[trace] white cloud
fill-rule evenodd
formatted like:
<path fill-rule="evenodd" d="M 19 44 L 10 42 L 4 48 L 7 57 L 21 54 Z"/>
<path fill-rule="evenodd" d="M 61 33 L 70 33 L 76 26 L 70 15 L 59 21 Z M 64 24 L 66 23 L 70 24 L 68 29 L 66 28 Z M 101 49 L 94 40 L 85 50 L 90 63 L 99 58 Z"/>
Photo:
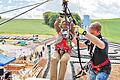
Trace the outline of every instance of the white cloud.
<path fill-rule="evenodd" d="M 93 18 L 113 18 L 120 17 L 120 8 L 119 10 L 120 6 L 120 0 L 69 0 L 68 4 L 71 11 L 72 12 L 77 12 L 82 16 L 86 14 L 90 15 L 92 19 Z M 55 0 L 51 1 L 31 11 L 25 14 L 18 18 L 24 17 L 23 18 L 25 17 L 32 18 L 38 18 L 42 17 L 42 13 L 46 11 L 55 11 L 60 12 L 62 9 L 62 0 Z M 8 2 L 7 2 L 3 0 L 1 0 L 0 3 L 0 8 L 1 12 L 3 9 L 3 11 L 15 8 L 22 6 L 23 6 L 36 3 L 41 2 L 43 2 L 43 0 L 19 0 L 20 1 L 16 0 L 8 0 Z M 9 16 L 15 16 L 15 15 L 20 13 L 30 8 L 25 8 L 27 9 L 22 9 L 15 12 L 13 12 L 6 14 L 4 16 L 6 15 L 6 17 Z M 17 4 L 14 2 L 17 1 Z M 3 2 L 4 4 L 1 3 Z M 45 1 L 47 0 L 44 0 Z"/>
<path fill-rule="evenodd" d="M 119 5 L 120 1 L 120 0 L 69 0 L 71 4 L 72 3 L 75 3 L 73 4 L 79 5 L 79 9 L 78 10 L 81 15 L 81 16 L 85 14 L 87 14 L 91 16 L 93 18 L 101 18 L 99 17 L 104 18 L 115 18 L 113 17 L 117 18 L 115 17 L 120 17 L 120 13 L 119 15 L 120 11 L 119 9 L 120 7 L 120 3 Z M 105 15 L 106 14 L 108 15 Z"/>
<path fill-rule="evenodd" d="M 4 4 L 4 1 L 2 2 L 1 0 L 2 4 L 1 6 L 0 4 L 0 11 L 1 9 L 0 13 L 1 12 L 13 9 L 25 6 L 32 4 L 38 3 L 39 2 L 39 3 L 44 1 L 42 0 L 41 1 L 39 0 L 18 0 L 21 2 L 17 3 L 17 6 L 15 1 L 17 0 L 8 0 L 8 2 L 5 2 L 6 4 Z M 41 18 L 43 12 L 43 8 L 42 7 L 44 6 L 40 6 L 36 8 L 18 17 L 19 18 Z M 32 5 L 32 7 L 28 7 L 23 9 L 21 9 L 7 13 L 3 14 L 0 14 L 2 17 L 3 18 L 8 18 L 13 17 L 23 12 L 28 10 L 33 7 Z M 24 1 L 28 1 L 27 4 L 24 4 Z M 33 1 L 37 1 L 36 2 L 32 3 Z M 7 6 L 5 5 L 7 4 Z"/>

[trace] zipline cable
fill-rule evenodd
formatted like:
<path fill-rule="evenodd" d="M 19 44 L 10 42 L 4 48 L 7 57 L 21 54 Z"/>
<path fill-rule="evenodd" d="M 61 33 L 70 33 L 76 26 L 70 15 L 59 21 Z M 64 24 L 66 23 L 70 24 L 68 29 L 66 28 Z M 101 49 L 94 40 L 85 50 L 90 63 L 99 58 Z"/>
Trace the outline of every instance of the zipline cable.
<path fill-rule="evenodd" d="M 2 25 L 18 17 L 34 9 L 35 8 L 36 8 L 45 3 L 50 1 L 52 0 L 48 0 L 43 2 L 42 2 L 35 6 L 29 9 L 28 10 L 21 13 L 7 20 L 4 20 L 4 21 L 0 23 L 0 25 Z"/>
<path fill-rule="evenodd" d="M 10 12 L 21 9 L 33 6 L 41 3 L 36 3 L 34 4 L 33 4 L 21 7 L 13 9 L 6 11 L 0 12 L 0 14 L 2 14 Z"/>

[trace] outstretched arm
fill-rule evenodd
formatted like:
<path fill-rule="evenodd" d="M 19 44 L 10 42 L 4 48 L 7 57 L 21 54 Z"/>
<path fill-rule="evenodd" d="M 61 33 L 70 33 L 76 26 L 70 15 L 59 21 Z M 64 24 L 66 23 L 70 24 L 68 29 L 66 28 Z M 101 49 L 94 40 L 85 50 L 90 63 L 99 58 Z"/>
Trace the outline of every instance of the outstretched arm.
<path fill-rule="evenodd" d="M 89 39 L 87 40 L 89 40 L 94 44 L 101 49 L 104 49 L 105 47 L 105 45 L 103 41 L 102 41 L 98 38 L 90 33 L 85 31 L 81 28 L 79 26 L 78 31 L 79 33 L 83 35 L 87 38 Z"/>
<path fill-rule="evenodd" d="M 79 46 L 81 49 L 84 48 L 88 48 L 88 46 L 83 42 L 79 42 Z M 77 42 L 75 36 L 72 40 L 72 41 L 76 46 L 77 44 Z"/>
<path fill-rule="evenodd" d="M 105 46 L 104 42 L 100 40 L 100 39 L 88 32 L 87 32 L 85 36 L 86 37 L 94 44 L 101 49 L 104 49 L 105 47 Z"/>
<path fill-rule="evenodd" d="M 60 32 L 61 30 L 59 23 L 60 25 L 60 18 L 59 18 L 55 21 L 54 26 L 54 27 L 59 35 Z"/>

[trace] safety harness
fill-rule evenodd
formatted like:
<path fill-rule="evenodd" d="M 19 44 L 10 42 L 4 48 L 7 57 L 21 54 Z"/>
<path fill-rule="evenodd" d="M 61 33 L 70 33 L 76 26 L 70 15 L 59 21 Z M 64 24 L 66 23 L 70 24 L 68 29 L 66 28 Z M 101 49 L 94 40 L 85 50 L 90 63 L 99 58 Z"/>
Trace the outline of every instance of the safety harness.
<path fill-rule="evenodd" d="M 72 49 L 72 46 L 67 44 L 71 44 L 69 43 L 68 43 L 66 39 L 62 39 L 62 41 L 60 43 L 56 44 L 55 45 L 55 49 L 60 53 L 61 50 L 63 53 L 70 53 Z"/>
<path fill-rule="evenodd" d="M 101 63 L 102 64 L 94 65 L 93 61 L 92 60 L 93 59 L 93 52 L 95 51 L 96 46 L 89 41 L 88 39 L 85 43 L 88 46 L 88 50 L 91 58 L 90 61 L 86 63 L 86 65 L 84 67 L 82 66 L 81 58 L 79 54 L 80 54 L 80 51 L 78 50 L 78 58 L 79 58 L 79 62 L 80 62 L 81 70 L 77 75 L 75 75 L 75 78 L 80 78 L 82 76 L 86 75 L 87 70 L 87 72 L 89 67 L 90 67 L 89 64 L 91 64 L 91 68 L 94 69 L 96 72 L 99 72 L 103 66 L 104 67 L 105 65 L 109 64 L 110 61 L 110 59 L 108 58 L 105 61 Z M 102 36 L 101 35 L 97 36 L 100 39 L 102 40 Z M 78 49 L 79 49 L 79 48 Z"/>
<path fill-rule="evenodd" d="M 60 24 L 61 29 L 60 36 L 62 36 L 62 38 L 60 42 L 56 44 L 55 43 L 55 48 L 58 52 L 59 53 L 63 55 L 65 53 L 71 53 L 72 47 L 71 40 L 73 39 L 73 35 L 71 31 L 71 29 L 70 22 L 71 24 L 70 19 L 68 22 L 69 17 L 70 17 L 74 20 L 68 7 L 68 1 L 67 0 L 63 0 L 63 5 L 62 3 L 63 7 L 63 13 L 60 13 L 60 17 L 61 15 L 64 16 L 65 20 L 63 21 L 66 23 L 67 29 L 64 29 L 62 26 L 64 25 Z M 61 21 L 61 23 L 62 23 L 62 22 Z"/>
<path fill-rule="evenodd" d="M 97 69 L 95 70 L 99 72 L 101 67 L 103 67 L 109 63 L 110 59 L 108 57 L 104 62 L 100 64 L 95 66 L 93 63 L 94 62 L 90 62 L 92 63 L 92 68 L 95 69 Z"/>
<path fill-rule="evenodd" d="M 93 53 L 95 50 L 95 45 L 92 45 L 92 43 L 90 44 L 94 47 L 90 49 L 90 53 L 89 53 L 91 57 L 91 62 L 90 60 L 91 64 L 91 67 L 97 71 L 95 72 L 99 72 L 101 67 L 103 67 L 109 63 L 110 61 L 109 57 L 107 57 L 105 61 L 100 64 L 96 65 L 94 65 L 94 63 L 92 61 L 93 57 Z M 102 40 L 103 39 L 101 35 L 97 36 L 98 38 Z"/>

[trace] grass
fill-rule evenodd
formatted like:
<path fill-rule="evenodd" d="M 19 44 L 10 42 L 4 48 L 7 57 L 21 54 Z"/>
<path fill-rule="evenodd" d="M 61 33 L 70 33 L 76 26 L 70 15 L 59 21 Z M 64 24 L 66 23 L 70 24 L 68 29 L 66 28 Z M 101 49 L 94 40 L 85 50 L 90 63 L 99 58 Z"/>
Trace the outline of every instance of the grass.
<path fill-rule="evenodd" d="M 52 35 L 56 34 L 56 33 L 55 29 L 52 28 L 47 25 L 44 24 L 43 20 L 35 19 L 18 19 L 14 20 L 5 24 L 1 25 L 0 26 L 0 34 L 5 34 L 3 33 L 8 34 L 35 34 L 48 35 Z M 91 20 L 94 21 L 99 21 L 102 25 L 102 32 L 103 36 L 105 36 L 110 42 L 119 43 L 120 43 L 120 20 L 119 18 L 117 19 L 103 19 Z"/>
<path fill-rule="evenodd" d="M 5 24 L 1 25 L 0 26 L 0 34 L 6 33 L 11 34 L 37 34 L 48 35 L 52 35 L 56 34 L 55 30 L 47 25 L 44 24 L 43 20 L 35 19 L 30 20 L 32 19 L 17 19 L 15 20 L 14 20 Z"/>
<path fill-rule="evenodd" d="M 116 18 L 118 19 L 106 19 L 92 20 L 95 21 L 99 21 L 102 25 L 102 32 L 103 36 L 105 36 L 110 42 L 119 43 L 120 43 L 120 18 Z"/>

